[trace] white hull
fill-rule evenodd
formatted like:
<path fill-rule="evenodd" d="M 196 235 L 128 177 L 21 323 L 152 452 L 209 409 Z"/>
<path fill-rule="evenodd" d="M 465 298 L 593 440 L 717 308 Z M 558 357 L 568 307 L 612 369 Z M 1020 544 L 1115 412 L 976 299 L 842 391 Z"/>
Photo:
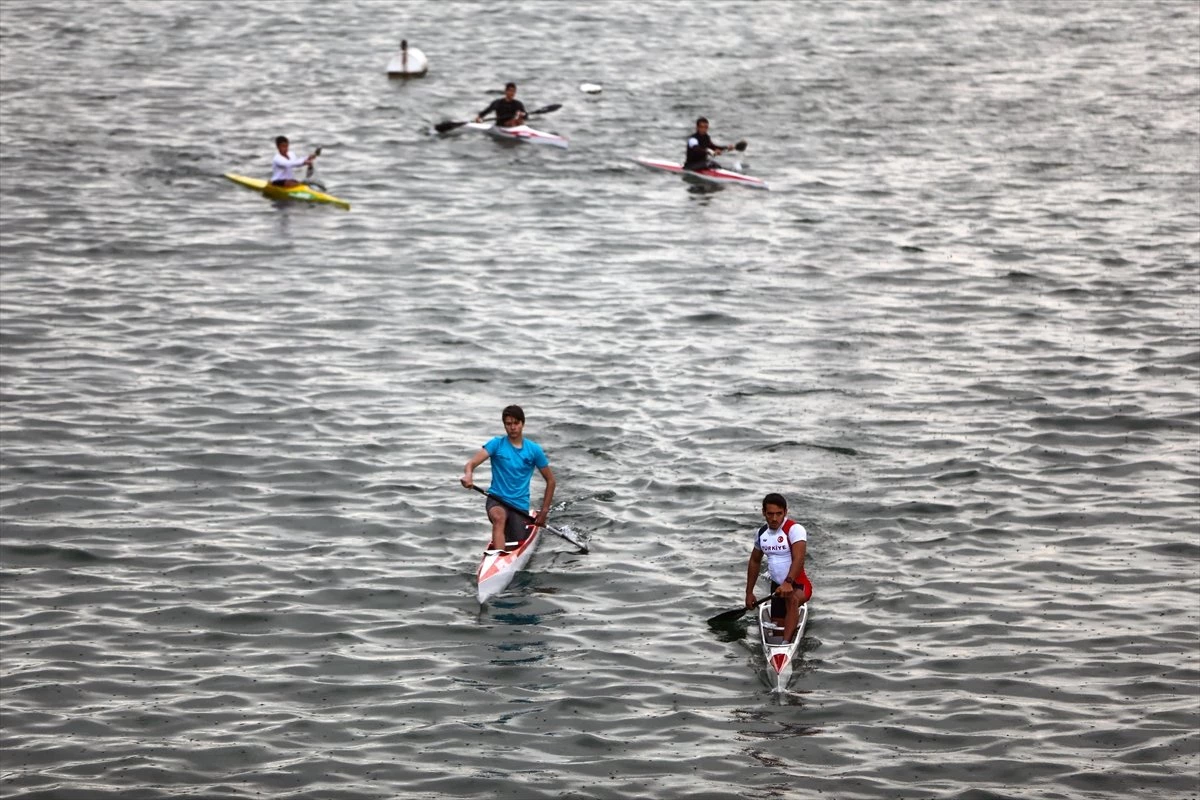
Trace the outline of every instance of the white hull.
<path fill-rule="evenodd" d="M 767 190 L 768 186 L 764 180 L 738 172 L 723 169 L 685 170 L 681 164 L 665 161 L 639 158 L 633 160 L 640 165 L 648 169 L 678 174 L 686 179 L 693 180 L 703 183 L 718 185 L 741 185 L 749 188 Z"/>
<path fill-rule="evenodd" d="M 525 568 L 536 548 L 542 529 L 536 527 L 520 546 L 504 555 L 493 553 L 485 553 L 477 570 L 477 595 L 479 603 L 483 604 L 507 588 L 517 572 Z"/>
<path fill-rule="evenodd" d="M 428 68 L 428 62 L 424 53 L 419 49 L 410 47 L 407 51 L 407 60 L 403 59 L 401 53 L 395 54 L 387 64 L 387 73 L 389 77 L 397 78 L 420 77 L 426 75 Z"/>
<path fill-rule="evenodd" d="M 468 129 L 487 134 L 495 138 L 503 140 L 527 142 L 533 144 L 548 145 L 564 149 L 568 149 L 568 138 L 559 135 L 536 130 L 526 125 L 520 125 L 508 127 L 498 126 L 492 123 L 476 123 L 472 122 L 462 126 Z"/>
<path fill-rule="evenodd" d="M 770 607 L 772 602 L 768 601 L 758 608 L 760 636 L 766 664 L 768 678 L 772 681 L 775 691 L 783 692 L 792 675 L 795 657 L 806 628 L 808 615 L 808 604 L 801 605 L 796 634 L 791 642 L 783 642 L 779 636 L 783 632 L 767 628 L 771 624 Z"/>

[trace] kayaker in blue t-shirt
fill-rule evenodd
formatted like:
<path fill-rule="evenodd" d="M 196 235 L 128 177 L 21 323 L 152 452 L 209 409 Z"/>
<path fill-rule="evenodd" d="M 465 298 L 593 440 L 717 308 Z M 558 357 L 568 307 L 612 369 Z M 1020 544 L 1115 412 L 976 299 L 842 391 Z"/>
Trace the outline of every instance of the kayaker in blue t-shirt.
<path fill-rule="evenodd" d="M 684 169 L 691 170 L 714 169 L 720 169 L 722 165 L 710 159 L 710 154 L 718 154 L 735 148 L 731 146 L 723 146 L 713 143 L 708 134 L 709 121 L 704 117 L 699 117 L 696 123 L 696 130 L 688 137 Z"/>
<path fill-rule="evenodd" d="M 517 88 L 515 83 L 510 82 L 505 85 L 504 96 L 494 101 L 476 116 L 475 123 L 481 122 L 483 117 L 494 111 L 496 116 L 496 125 L 503 127 L 510 127 L 522 124 L 527 116 L 525 107 L 521 102 L 515 99 Z"/>
<path fill-rule="evenodd" d="M 520 542 L 529 536 L 528 520 L 507 508 L 505 503 L 517 509 L 530 509 L 530 482 L 535 469 L 540 472 L 546 484 L 541 506 L 536 515 L 536 525 L 544 525 L 552 502 L 556 482 L 543 449 L 537 443 L 523 438 L 525 419 L 523 410 L 519 406 L 511 405 L 502 410 L 502 420 L 506 434 L 489 440 L 466 464 L 460 481 L 465 488 L 474 488 L 473 473 L 475 468 L 490 459 L 492 480 L 487 491 L 504 502 L 489 497 L 485 506 L 488 518 L 492 525 L 491 550 L 504 550 L 506 542 Z"/>

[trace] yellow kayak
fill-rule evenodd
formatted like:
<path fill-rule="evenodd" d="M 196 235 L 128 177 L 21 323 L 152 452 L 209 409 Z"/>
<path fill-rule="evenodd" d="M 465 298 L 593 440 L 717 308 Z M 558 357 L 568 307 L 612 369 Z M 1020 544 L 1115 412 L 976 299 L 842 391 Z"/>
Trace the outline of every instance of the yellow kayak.
<path fill-rule="evenodd" d="M 270 185 L 266 180 L 248 177 L 230 173 L 226 173 L 224 177 L 237 184 L 259 191 L 267 197 L 276 200 L 294 200 L 333 205 L 346 210 L 350 210 L 350 204 L 346 201 L 320 191 L 305 184 L 301 184 L 290 187 L 282 187 Z"/>

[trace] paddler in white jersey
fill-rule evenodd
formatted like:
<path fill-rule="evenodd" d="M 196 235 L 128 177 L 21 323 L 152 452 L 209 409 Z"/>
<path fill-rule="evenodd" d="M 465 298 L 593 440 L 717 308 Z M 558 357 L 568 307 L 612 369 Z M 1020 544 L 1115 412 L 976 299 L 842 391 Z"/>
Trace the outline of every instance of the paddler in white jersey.
<path fill-rule="evenodd" d="M 787 517 L 787 506 L 785 498 L 776 492 L 765 495 L 762 504 L 762 515 L 766 523 L 757 530 L 754 544 L 748 561 L 746 591 L 746 607 L 751 609 L 755 605 L 754 587 L 760 574 L 762 560 L 765 554 L 771 582 L 771 590 L 776 596 L 771 601 L 771 616 L 774 623 L 783 627 L 783 640 L 790 642 L 798 626 L 800 606 L 811 598 L 812 586 L 804 571 L 807 535 L 804 527 Z"/>
<path fill-rule="evenodd" d="M 509 509 L 525 510 L 530 508 L 530 485 L 533 472 L 537 468 L 546 483 L 541 505 L 535 520 L 538 526 L 544 525 L 552 502 L 556 482 L 543 449 L 537 443 L 523 437 L 525 418 L 523 410 L 517 405 L 510 405 L 502 410 L 502 420 L 506 435 L 492 438 L 466 463 L 460 481 L 465 488 L 473 488 L 473 470 L 485 461 L 491 460 L 492 481 L 487 491 L 489 495 L 485 509 L 492 526 L 490 549 L 503 551 L 507 542 L 520 542 L 529 536 L 528 518 Z"/>
<path fill-rule="evenodd" d="M 300 181 L 294 179 L 293 168 L 311 165 L 316 157 L 316 153 L 303 157 L 292 158 L 289 153 L 289 141 L 287 137 L 280 135 L 275 140 L 277 151 L 272 160 L 272 172 L 270 180 L 271 185 L 283 187 L 291 187 L 300 185 Z"/>

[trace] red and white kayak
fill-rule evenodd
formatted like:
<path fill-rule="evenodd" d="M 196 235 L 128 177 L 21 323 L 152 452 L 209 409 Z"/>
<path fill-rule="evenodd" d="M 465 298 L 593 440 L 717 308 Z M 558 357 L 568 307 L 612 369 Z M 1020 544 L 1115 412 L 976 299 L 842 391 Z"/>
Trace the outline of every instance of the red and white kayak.
<path fill-rule="evenodd" d="M 568 139 L 562 136 L 537 130 L 526 125 L 520 125 L 507 127 L 495 125 L 494 123 L 478 123 L 470 122 L 462 127 L 490 135 L 497 139 L 526 142 L 533 144 L 548 145 L 564 149 L 568 149 Z"/>
<path fill-rule="evenodd" d="M 479 604 L 484 604 L 491 598 L 503 591 L 511 582 L 517 572 L 525 568 L 535 549 L 541 534 L 541 528 L 535 527 L 527 538 L 513 549 L 505 552 L 486 550 L 477 571 L 478 598 Z"/>
<path fill-rule="evenodd" d="M 768 190 L 768 185 L 764 180 L 735 171 L 722 169 L 685 170 L 682 165 L 672 162 L 657 160 L 636 158 L 635 162 L 648 169 L 678 174 L 686 179 L 690 179 L 705 183 L 722 185 L 733 184 L 745 186 L 749 188 Z"/>
<path fill-rule="evenodd" d="M 808 602 L 801 606 L 799 612 L 799 619 L 794 637 L 790 642 L 782 640 L 781 635 L 783 631 L 776 628 L 772 621 L 770 612 L 772 601 L 760 605 L 758 611 L 760 632 L 763 650 L 766 662 L 768 679 L 772 681 L 774 690 L 781 693 L 792 676 L 794 660 L 805 631 L 808 615 Z"/>

